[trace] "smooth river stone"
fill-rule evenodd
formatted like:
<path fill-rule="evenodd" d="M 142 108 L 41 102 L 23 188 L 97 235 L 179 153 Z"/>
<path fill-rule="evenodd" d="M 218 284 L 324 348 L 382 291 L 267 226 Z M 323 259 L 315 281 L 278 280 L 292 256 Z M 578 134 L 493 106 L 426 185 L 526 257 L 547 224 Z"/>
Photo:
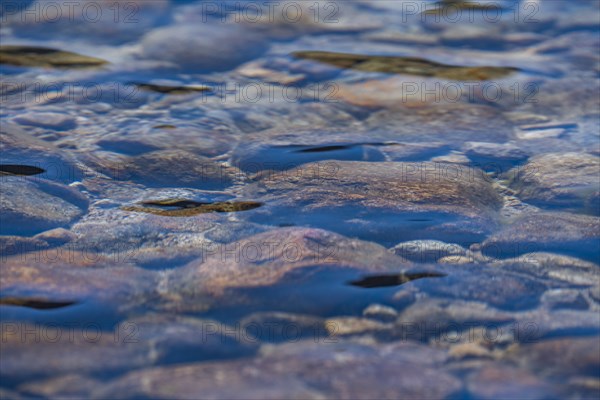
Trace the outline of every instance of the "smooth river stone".
<path fill-rule="evenodd" d="M 200 128 L 186 125 L 169 127 L 164 124 L 154 126 L 151 130 L 142 128 L 135 131 L 125 128 L 112 134 L 103 135 L 97 144 L 103 150 L 132 156 L 136 156 L 158 150 L 174 150 L 185 151 L 208 157 L 218 156 L 227 152 L 235 141 L 229 134 L 224 133 L 216 135 L 213 130 Z"/>
<path fill-rule="evenodd" d="M 466 249 L 458 245 L 434 240 L 416 240 L 414 241 L 402 242 L 390 249 L 390 251 L 397 255 L 415 262 L 434 262 L 441 258 L 446 257 L 450 259 L 454 256 L 455 257 L 466 256 Z"/>
<path fill-rule="evenodd" d="M 479 246 L 484 256 L 496 258 L 509 258 L 518 257 L 522 254 L 540 252 L 551 252 L 571 256 L 598 263 L 600 255 L 600 218 L 582 214 L 574 214 L 562 212 L 539 212 L 519 217 L 507 226 L 491 235 Z"/>
<path fill-rule="evenodd" d="M 19 322 L 3 324 L 3 356 L 0 361 L 3 379 L 8 384 L 17 384 L 35 379 L 41 379 L 67 373 L 104 374 L 112 374 L 153 364 L 152 343 L 123 343 L 123 339 L 116 341 L 114 332 L 100 330 L 99 326 L 93 323 L 77 321 L 68 328 L 53 324 L 49 326 Z"/>
<path fill-rule="evenodd" d="M 262 31 L 271 38 L 278 40 L 290 40 L 307 34 L 338 33 L 344 34 L 378 29 L 382 27 L 382 22 L 368 16 L 352 2 L 323 5 L 321 11 L 313 8 L 314 4 L 289 0 L 285 0 L 272 4 L 273 8 L 271 13 L 266 12 L 266 9 L 250 20 L 248 10 L 240 11 L 238 17 L 244 16 L 240 18 L 249 28 Z"/>
<path fill-rule="evenodd" d="M 244 28 L 241 24 L 224 24 L 219 22 L 214 23 L 186 24 L 181 24 L 153 29 L 141 39 L 141 57 L 148 60 L 160 61 L 177 69 L 195 73 L 202 72 L 225 71 L 232 69 L 247 61 L 258 57 L 266 50 L 268 46 L 262 35 Z"/>
<path fill-rule="evenodd" d="M 514 166 L 527 160 L 527 154 L 517 146 L 511 143 L 503 143 L 505 144 L 482 142 L 466 142 L 461 149 L 474 164 L 479 166 L 487 171 L 491 171 L 500 174 L 507 171 Z"/>
<path fill-rule="evenodd" d="M 45 379 L 33 380 L 29 382 L 25 382 L 18 387 L 19 392 L 24 393 L 28 395 L 48 398 L 52 397 L 71 398 L 83 398 L 99 384 L 99 381 L 78 373 L 61 375 Z M 15 395 L 9 397 L 17 399 L 22 398 Z"/>
<path fill-rule="evenodd" d="M 114 157 L 92 158 L 88 160 L 93 167 L 119 181 L 131 181 L 150 187 L 158 188 L 167 187 L 184 187 L 211 190 L 221 190 L 232 185 L 235 179 L 240 177 L 241 173 L 235 168 L 222 165 L 208 158 L 189 152 L 178 150 L 155 151 L 132 157 L 118 156 Z"/>
<path fill-rule="evenodd" d="M 422 163 L 384 162 L 379 163 L 331 161 L 307 164 L 289 171 L 266 173 L 262 180 L 244 188 L 245 196 L 266 204 L 249 217 L 255 222 L 284 225 L 304 225 L 332 230 L 344 235 L 379 242 L 389 247 L 403 241 L 422 239 L 433 239 L 465 245 L 481 240 L 494 228 L 497 211 L 503 202 L 482 171 L 459 165 L 426 162 Z"/>
<path fill-rule="evenodd" d="M 10 122 L 3 121 L 0 128 L 0 164 L 26 165 L 43 169 L 45 171 L 35 177 L 65 183 L 70 183 L 83 178 L 85 172 L 79 162 L 70 154 L 54 146 L 50 143 L 35 138 L 28 133 L 25 129 Z"/>
<path fill-rule="evenodd" d="M 552 383 L 545 381 L 534 372 L 521 367 L 505 365 L 497 363 L 489 363 L 483 367 L 472 372 L 467 378 L 469 393 L 475 398 L 488 400 L 499 399 L 536 399 L 540 400 L 544 399 L 553 398 L 557 395 L 557 389 Z"/>
<path fill-rule="evenodd" d="M 70 302 L 76 304 L 80 302 L 102 302 L 107 305 L 133 307 L 141 301 L 144 293 L 150 293 L 155 289 L 157 282 L 156 274 L 136 267 L 116 258 L 85 251 L 77 251 L 68 246 L 32 252 L 5 258 L 2 262 L 0 288 L 4 296 L 15 300 L 10 304 L 26 304 L 25 301 L 34 300 L 51 303 Z"/>
<path fill-rule="evenodd" d="M 30 112 L 19 115 L 14 119 L 22 125 L 45 128 L 47 129 L 61 131 L 74 129 L 77 125 L 76 119 L 68 114 L 49 112 Z"/>
<path fill-rule="evenodd" d="M 332 268 L 378 273 L 401 273 L 413 264 L 390 253 L 383 247 L 374 243 L 347 238 L 335 233 L 319 229 L 305 228 L 279 228 L 249 237 L 233 243 L 207 246 L 202 256 L 183 267 L 174 270 L 168 278 L 168 291 L 171 296 L 222 296 L 227 289 L 261 287 L 275 285 L 287 275 L 293 272 L 300 273 L 303 269 L 314 268 L 321 270 Z"/>
<path fill-rule="evenodd" d="M 30 381 L 34 378 L 46 378 L 75 373 L 83 373 L 92 376 L 104 376 L 139 368 L 144 368 L 163 363 L 202 361 L 218 358 L 240 357 L 253 354 L 259 345 L 258 341 L 245 340 L 243 336 L 235 334 L 233 328 L 213 320 L 149 314 L 143 317 L 130 319 L 122 322 L 111 329 L 101 330 L 98 324 L 71 321 L 70 328 L 53 325 L 45 326 L 40 324 L 8 323 L 3 328 L 3 356 L 0 364 L 4 380 L 13 384 L 22 381 Z"/>
<path fill-rule="evenodd" d="M 492 261 L 490 264 L 501 268 L 505 270 L 510 270 L 522 272 L 542 278 L 546 278 L 571 283 L 575 285 L 591 285 L 596 284 L 600 285 L 600 269 L 597 263 L 587 261 L 577 258 L 553 253 L 537 252 L 520 255 L 514 258 L 505 259 L 497 261 Z"/>
<path fill-rule="evenodd" d="M 405 100 L 399 99 L 389 104 L 376 104 L 377 107 L 385 107 L 384 109 L 374 112 L 365 120 L 364 124 L 367 131 L 377 132 L 381 131 L 394 133 L 394 139 L 409 142 L 421 143 L 426 142 L 442 142 L 457 150 L 466 141 L 483 141 L 493 143 L 503 143 L 511 139 L 514 135 L 514 126 L 498 109 L 485 105 L 472 104 L 433 102 L 424 106 L 413 107 Z M 394 87 L 386 83 L 382 86 L 388 86 L 387 92 L 379 86 L 371 90 L 377 94 L 378 98 L 388 99 L 388 92 Z M 401 82 L 395 86 L 399 86 Z"/>
<path fill-rule="evenodd" d="M 426 296 L 433 298 L 448 300 L 448 304 L 458 305 L 463 302 L 479 303 L 483 306 L 506 311 L 521 311 L 535 308 L 539 303 L 539 299 L 548 288 L 568 286 L 563 281 L 545 280 L 535 277 L 528 276 L 517 271 L 506 270 L 480 264 L 464 264 L 460 265 L 444 264 L 437 265 L 435 271 L 443 276 L 433 279 L 422 279 L 400 286 L 395 297 L 399 298 L 403 295 L 418 291 L 421 300 Z M 423 301 L 417 301 L 412 307 L 420 309 L 426 305 Z M 448 317 L 430 318 L 431 321 L 443 321 Z M 469 307 L 465 307 L 464 312 L 470 313 Z"/>
<path fill-rule="evenodd" d="M 533 370 L 537 374 L 545 376 L 549 379 L 556 380 L 564 384 L 565 396 L 576 398 L 597 398 L 600 393 L 600 387 L 598 383 L 598 377 L 600 373 L 600 360 L 598 356 L 600 352 L 600 342 L 596 336 L 568 337 L 537 341 L 531 343 L 513 347 L 509 355 L 510 359 Z M 561 360 L 557 364 L 556 360 Z"/>
<path fill-rule="evenodd" d="M 26 236 L 36 234 L 46 230 L 69 225 L 84 213 L 87 208 L 88 201 L 81 193 L 72 188 L 46 180 L 20 176 L 0 176 L 0 186 L 2 193 L 0 197 L 0 209 L 2 213 L 2 223 L 0 227 L 0 235 L 21 235 Z"/>
<path fill-rule="evenodd" d="M 322 144 L 316 143 L 309 145 L 294 144 L 278 145 L 252 144 L 248 146 L 242 145 L 234 150 L 232 156 L 232 164 L 248 173 L 254 173 L 264 170 L 288 170 L 307 163 L 325 160 L 368 161 L 378 162 L 386 160 L 383 154 L 378 148 L 380 143 L 361 143 L 326 141 Z"/>
<path fill-rule="evenodd" d="M 68 245 L 76 250 L 93 254 L 104 254 L 119 260 L 133 263 L 150 269 L 167 269 L 184 264 L 201 255 L 205 245 L 212 242 L 204 238 L 203 234 L 219 226 L 221 221 L 225 219 L 224 214 L 202 214 L 189 217 L 167 217 L 108 208 L 96 208 L 81 221 L 73 225 L 72 230 L 79 237 Z"/>
<path fill-rule="evenodd" d="M 0 236 L 0 257 L 4 258 L 9 256 L 32 251 L 44 250 L 53 247 L 57 247 L 73 240 L 76 236 L 71 232 L 63 228 L 58 228 L 45 231 L 32 237 L 15 236 L 5 235 Z"/>
<path fill-rule="evenodd" d="M 380 151 L 389 146 L 395 148 L 399 143 L 390 140 L 390 133 L 380 132 L 364 132 L 357 128 L 349 132 L 330 122 L 330 126 L 316 128 L 312 125 L 321 125 L 323 121 L 309 121 L 310 128 L 302 127 L 295 129 L 285 129 L 285 127 L 278 127 L 246 133 L 242 141 L 238 142 L 231 155 L 231 163 L 237 166 L 242 163 L 260 163 L 264 165 L 261 169 L 272 169 L 276 170 L 289 169 L 300 164 L 329 159 L 352 161 L 362 161 L 363 157 L 357 150 L 371 150 L 363 152 L 365 156 L 376 153 L 377 157 L 368 158 L 369 161 L 384 161 Z M 312 109 L 312 114 L 324 118 L 336 118 L 335 113 L 340 111 L 331 108 L 327 111 L 321 104 L 321 111 L 330 113 L 325 115 L 320 115 L 316 107 Z M 255 115 L 272 121 L 272 115 Z M 275 161 L 283 166 L 271 166 L 266 163 Z M 255 117 L 251 111 L 243 116 L 247 118 Z M 310 110 L 305 110 L 306 116 L 310 118 Z"/>
<path fill-rule="evenodd" d="M 286 398 L 319 399 L 328 398 L 351 399 L 446 398 L 460 391 L 462 383 L 455 377 L 440 368 L 447 359 L 446 352 L 415 343 L 399 343 L 377 346 L 340 341 L 331 344 L 309 341 L 264 347 L 261 357 L 225 362 L 209 362 L 149 369 L 133 372 L 114 380 L 93 394 L 93 398 L 130 397 L 172 398 L 195 399 L 200 395 L 205 398 L 250 399 L 277 399 Z"/>
<path fill-rule="evenodd" d="M 510 181 L 510 187 L 516 190 L 518 197 L 522 200 L 541 207 L 571 209 L 594 215 L 600 215 L 600 157 L 584 153 L 550 153 L 531 158 L 525 166 L 508 172 L 508 177 Z"/>

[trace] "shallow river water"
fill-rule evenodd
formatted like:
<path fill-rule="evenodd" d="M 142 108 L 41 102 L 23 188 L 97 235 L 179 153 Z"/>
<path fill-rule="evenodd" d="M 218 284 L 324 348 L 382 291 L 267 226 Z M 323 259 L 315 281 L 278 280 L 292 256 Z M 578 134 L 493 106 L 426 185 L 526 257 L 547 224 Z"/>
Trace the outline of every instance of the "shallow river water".
<path fill-rule="evenodd" d="M 413 0 L 292 1 L 82 0 L 77 2 L 4 0 L 0 4 L 0 262 L 0 399 L 59 398 L 323 399 L 327 398 L 504 399 L 599 398 L 600 385 L 600 3 L 596 0 L 419 1 Z"/>

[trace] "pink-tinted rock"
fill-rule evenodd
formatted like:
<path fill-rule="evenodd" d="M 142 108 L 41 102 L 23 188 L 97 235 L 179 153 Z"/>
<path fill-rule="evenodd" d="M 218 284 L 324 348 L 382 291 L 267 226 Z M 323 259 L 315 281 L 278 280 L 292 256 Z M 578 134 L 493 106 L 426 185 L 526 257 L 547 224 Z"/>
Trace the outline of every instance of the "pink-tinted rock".
<path fill-rule="evenodd" d="M 104 398 L 116 395 L 128 397 L 179 398 L 205 398 L 209 399 L 230 398 L 242 399 L 317 398 L 363 399 L 428 398 L 433 399 L 444 398 L 461 390 L 460 381 L 453 376 L 435 368 L 442 365 L 446 358 L 444 352 L 413 343 L 403 343 L 379 346 L 373 346 L 342 342 L 329 344 L 308 341 L 264 348 L 262 357 L 229 362 L 214 362 L 144 370 L 131 373 L 95 392 L 95 397 Z"/>

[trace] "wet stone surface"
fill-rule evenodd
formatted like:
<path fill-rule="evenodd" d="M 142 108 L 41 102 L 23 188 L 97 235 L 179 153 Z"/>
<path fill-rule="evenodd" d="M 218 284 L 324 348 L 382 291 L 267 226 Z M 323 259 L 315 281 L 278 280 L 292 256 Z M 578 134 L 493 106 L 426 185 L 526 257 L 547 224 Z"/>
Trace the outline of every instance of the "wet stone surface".
<path fill-rule="evenodd" d="M 132 157 L 111 157 L 105 160 L 91 160 L 97 169 L 110 175 L 113 179 L 123 181 L 131 181 L 143 184 L 149 187 L 190 187 L 202 189 L 215 190 L 223 189 L 232 185 L 234 181 L 240 174 L 235 168 L 224 166 L 205 157 L 182 151 L 156 151 Z"/>
<path fill-rule="evenodd" d="M 187 24 L 155 29 L 141 39 L 142 52 L 141 56 L 146 59 L 160 61 L 171 68 L 197 72 L 202 71 L 226 71 L 261 54 L 268 46 L 260 35 L 242 27 L 238 24 L 226 25 L 218 22 L 213 24 Z M 193 38 L 204 37 L 200 43 Z M 221 46 L 225 42 L 229 43 L 229 46 Z"/>
<path fill-rule="evenodd" d="M 370 398 L 374 393 L 378 398 L 417 397 L 429 397 L 442 398 L 460 389 L 460 383 L 451 375 L 435 373 L 434 366 L 444 362 L 444 354 L 423 346 L 408 344 L 391 345 L 379 348 L 355 343 L 317 344 L 309 341 L 296 344 L 265 348 L 262 356 L 252 361 L 239 361 L 232 363 L 208 363 L 202 366 L 193 365 L 142 371 L 127 376 L 98 393 L 99 397 L 120 393 L 129 396 L 142 396 L 152 393 L 162 398 L 173 396 L 192 398 L 194 393 L 201 392 L 212 398 L 278 398 L 282 395 L 303 398 L 335 397 L 340 398 Z M 418 362 L 413 370 L 405 370 L 399 377 L 396 372 L 408 363 Z M 227 386 L 214 385 L 215 379 L 221 379 L 228 382 Z M 137 382 L 149 382 L 142 387 Z M 176 388 L 188 388 L 183 391 Z M 436 382 L 432 385 L 430 379 Z M 244 396 L 237 395 L 244 392 Z"/>
<path fill-rule="evenodd" d="M 481 251 L 489 257 L 500 258 L 517 257 L 525 253 L 544 252 L 557 252 L 567 255 L 575 256 L 597 262 L 600 255 L 600 249 L 598 245 L 600 221 L 599 217 L 569 213 L 556 212 L 552 213 L 536 213 L 518 217 L 507 226 L 487 238 L 481 245 Z"/>
<path fill-rule="evenodd" d="M 68 115 L 53 113 L 31 113 L 20 115 L 14 120 L 22 125 L 39 127 L 57 130 L 67 130 L 75 128 L 77 125 L 75 119 Z"/>
<path fill-rule="evenodd" d="M 459 243 L 473 242 L 484 236 L 495 223 L 496 212 L 502 201 L 481 170 L 440 163 L 384 163 L 336 162 L 306 164 L 297 169 L 278 173 L 265 173 L 265 177 L 245 190 L 246 195 L 264 202 L 265 206 L 255 213 L 251 220 L 276 224 L 309 225 L 331 229 L 343 234 L 376 241 L 391 246 L 401 240 L 419 239 L 451 239 Z"/>
<path fill-rule="evenodd" d="M 450 259 L 454 258 L 451 256 L 461 256 L 466 255 L 466 249 L 458 245 L 439 241 L 428 240 L 402 242 L 389 250 L 396 254 L 407 259 L 417 262 L 434 262 L 442 258 L 448 257 Z"/>
<path fill-rule="evenodd" d="M 87 208 L 87 199 L 80 193 L 72 188 L 48 181 L 25 177 L 15 176 L 1 176 L 2 193 L 0 205 L 2 212 L 1 234 L 23 235 L 27 236 L 60 226 L 67 226 L 83 214 Z"/>
<path fill-rule="evenodd" d="M 45 141 L 37 139 L 31 135 L 26 128 L 18 126 L 11 122 L 2 122 L 0 129 L 0 160 L 2 164 L 21 165 L 26 165 L 44 170 L 36 177 L 66 183 L 71 183 L 82 178 L 88 171 L 78 162 L 77 157 Z"/>
<path fill-rule="evenodd" d="M 600 158 L 598 2 L 441 0 L 436 2 L 374 1 L 259 2 L 176 0 L 63 3 L 17 0 L 0 5 L 0 398 L 305 399 L 595 399 L 600 397 Z"/>
<path fill-rule="evenodd" d="M 282 303 L 280 296 L 288 296 L 295 286 L 299 301 L 304 293 L 313 290 L 310 285 L 311 275 L 317 279 L 332 279 L 332 289 L 336 288 L 345 296 L 350 296 L 358 290 L 349 288 L 347 284 L 364 276 L 383 274 L 397 276 L 411 266 L 409 262 L 388 252 L 377 244 L 344 237 L 334 233 L 318 229 L 302 228 L 280 228 L 246 238 L 234 243 L 207 245 L 200 257 L 183 267 L 175 270 L 167 277 L 168 283 L 166 297 L 175 299 L 174 307 L 196 307 L 194 298 L 212 301 L 217 306 L 231 307 L 228 303 L 241 306 L 252 299 L 248 298 L 252 293 L 234 295 L 227 292 L 234 289 L 264 291 L 270 286 L 274 286 L 272 298 L 256 299 L 259 303 L 264 300 L 269 307 L 316 310 L 309 300 L 300 301 L 296 304 Z M 336 308 L 336 301 L 332 301 L 328 307 Z M 337 279 L 335 270 L 341 271 Z M 220 298 L 216 302 L 210 298 Z M 280 282 L 281 289 L 276 288 Z"/>
<path fill-rule="evenodd" d="M 572 153 L 560 154 L 555 153 L 532 158 L 519 172 L 513 175 L 511 185 L 517 192 L 518 196 L 525 201 L 544 207 L 558 207 L 581 211 L 594 215 L 600 215 L 600 197 L 598 189 L 598 184 L 600 177 L 600 158 L 592 155 Z"/>

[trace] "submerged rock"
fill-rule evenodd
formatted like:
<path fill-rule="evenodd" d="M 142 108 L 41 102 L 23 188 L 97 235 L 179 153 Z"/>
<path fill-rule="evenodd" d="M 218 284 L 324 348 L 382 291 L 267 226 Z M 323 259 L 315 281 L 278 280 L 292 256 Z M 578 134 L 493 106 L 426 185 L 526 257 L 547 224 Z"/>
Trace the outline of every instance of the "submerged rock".
<path fill-rule="evenodd" d="M 581 210 L 594 215 L 600 215 L 600 158 L 586 153 L 550 153 L 531 158 L 525 166 L 517 170 L 509 171 L 508 176 L 510 185 L 521 199 L 532 204 L 547 208 L 556 207 L 575 210 Z"/>
<path fill-rule="evenodd" d="M 160 124 L 149 129 L 143 127 L 138 130 L 122 129 L 118 132 L 106 134 L 96 143 L 102 150 L 133 156 L 160 150 L 170 151 L 175 150 L 192 153 L 208 157 L 216 156 L 226 153 L 235 141 L 229 132 L 223 132 L 216 136 L 212 129 L 204 129 L 184 124 L 177 126 L 166 124 Z"/>
<path fill-rule="evenodd" d="M 33 237 L 11 236 L 2 234 L 0 237 L 0 259 L 3 260 L 7 257 L 18 254 L 36 250 L 42 250 L 49 247 L 49 244 L 44 240 Z"/>
<path fill-rule="evenodd" d="M 115 342 L 112 332 L 103 331 L 96 325 L 87 324 L 87 330 L 83 328 L 83 323 L 79 327 L 67 329 L 55 326 L 46 326 L 39 324 L 14 324 L 18 328 L 2 336 L 7 346 L 3 346 L 3 356 L 0 363 L 4 379 L 14 383 L 29 381 L 36 378 L 40 379 L 67 373 L 93 373 L 97 374 L 122 372 L 132 368 L 139 367 L 152 363 L 151 347 L 150 343 L 143 344 Z M 27 330 L 28 334 L 24 334 L 20 329 Z M 52 363 L 52 368 L 48 368 L 48 363 Z"/>
<path fill-rule="evenodd" d="M 330 268 L 376 272 L 401 272 L 411 265 L 405 260 L 390 253 L 383 247 L 373 243 L 343 237 L 337 234 L 319 229 L 301 228 L 281 228 L 272 230 L 225 245 L 208 246 L 201 257 L 182 268 L 173 271 L 169 279 L 169 291 L 179 296 L 193 295 L 222 295 L 227 288 L 266 287 L 277 283 L 293 272 L 314 268 L 323 270 Z M 342 274 L 340 278 L 343 285 L 346 277 Z"/>
<path fill-rule="evenodd" d="M 110 330 L 101 329 L 100 324 L 86 323 L 73 324 L 69 329 L 55 326 L 16 324 L 10 326 L 14 329 L 3 332 L 3 340 L 6 345 L 0 363 L 4 377 L 13 383 L 34 378 L 43 378 L 66 374 L 81 373 L 99 377 L 162 363 L 188 362 L 248 355 L 254 353 L 259 342 L 247 340 L 231 328 L 217 321 L 182 317 L 157 315 L 152 315 L 126 320 Z M 52 368 L 48 368 L 48 363 L 52 363 Z"/>
<path fill-rule="evenodd" d="M 33 67 L 81 68 L 103 66 L 107 61 L 98 58 L 82 55 L 75 53 L 49 48 L 29 46 L 9 45 L 2 45 L 0 48 L 0 64 L 6 64 L 18 66 Z"/>
<path fill-rule="evenodd" d="M 77 305 L 86 302 L 92 304 L 101 301 L 106 307 L 125 308 L 135 307 L 143 298 L 142 293 L 151 293 L 156 284 L 155 273 L 137 268 L 128 263 L 118 259 L 85 251 L 78 251 L 68 246 L 37 251 L 6 258 L 2 261 L 2 278 L 0 285 L 3 295 L 12 299 L 12 304 L 61 303 Z M 5 309 L 8 316 L 9 311 Z"/>
<path fill-rule="evenodd" d="M 466 249 L 459 245 L 433 240 L 415 240 L 413 241 L 403 242 L 393 247 L 390 251 L 397 255 L 415 262 L 434 262 L 441 258 L 446 257 L 451 260 L 452 256 L 458 257 L 466 255 Z"/>
<path fill-rule="evenodd" d="M 77 250 L 97 254 L 107 255 L 115 259 L 132 263 L 136 265 L 155 270 L 166 270 L 183 265 L 202 255 L 207 246 L 212 244 L 212 239 L 205 238 L 206 233 L 219 229 L 223 231 L 227 230 L 230 223 L 227 213 L 192 213 L 184 216 L 186 209 L 173 210 L 176 214 L 179 210 L 183 215 L 175 217 L 167 217 L 153 213 L 124 211 L 115 204 L 105 208 L 99 204 L 93 207 L 85 218 L 73 225 L 71 229 L 78 237 L 68 245 Z M 197 201 L 225 201 L 231 196 L 201 196 Z M 245 223 L 241 222 L 228 233 L 233 236 L 246 229 L 251 230 Z M 167 213 L 171 207 L 165 207 Z M 155 211 L 162 211 L 159 207 Z"/>
<path fill-rule="evenodd" d="M 243 221 L 228 221 L 227 223 L 218 225 L 206 232 L 205 237 L 215 243 L 229 243 L 241 240 L 241 239 L 264 232 L 271 229 L 270 227 L 263 225 L 250 223 Z"/>
<path fill-rule="evenodd" d="M 270 38 L 277 40 L 288 40 L 309 34 L 338 33 L 347 34 L 377 29 L 382 26 L 382 22 L 367 15 L 353 3 L 341 3 L 322 5 L 318 8 L 313 4 L 288 0 L 284 0 L 271 5 L 268 12 L 259 8 L 250 7 L 239 10 L 236 20 L 244 21 L 250 29 L 261 31 Z"/>
<path fill-rule="evenodd" d="M 545 399 L 554 397 L 557 393 L 557 388 L 552 384 L 544 380 L 532 371 L 522 368 L 505 365 L 488 365 L 472 373 L 467 377 L 469 393 L 475 398 L 482 399 L 521 399 L 525 398 L 530 399 Z"/>
<path fill-rule="evenodd" d="M 0 199 L 0 208 L 2 212 L 2 222 L 0 229 L 1 235 L 32 235 L 50 229 L 68 225 L 82 215 L 87 208 L 87 199 L 77 191 L 69 187 L 46 180 L 14 176 L 0 176 L 0 185 L 2 192 Z"/>
<path fill-rule="evenodd" d="M 297 144 L 281 145 L 254 144 L 249 146 L 242 145 L 235 149 L 232 155 L 232 164 L 249 173 L 254 173 L 264 170 L 288 170 L 310 162 L 326 160 L 367 161 L 385 161 L 384 155 L 379 151 L 378 147 L 384 146 L 384 143 L 362 143 L 340 142 L 327 142 L 310 145 Z"/>
<path fill-rule="evenodd" d="M 324 319 L 310 315 L 288 313 L 282 312 L 268 312 L 262 312 L 252 313 L 240 321 L 240 326 L 245 335 L 250 335 L 259 339 L 263 342 L 277 342 L 296 341 L 303 338 L 327 337 L 327 332 Z"/>
<path fill-rule="evenodd" d="M 135 327 L 135 339 L 141 342 L 152 343 L 160 363 L 178 363 L 244 357 L 254 354 L 258 349 L 260 342 L 250 333 L 243 334 L 236 326 L 231 326 L 215 320 L 167 314 L 158 314 L 148 313 L 142 316 L 129 319 L 121 323 L 119 327 L 121 331 L 126 331 L 127 327 Z"/>
<path fill-rule="evenodd" d="M 495 225 L 496 213 L 501 204 L 501 199 L 480 170 L 457 165 L 441 163 L 414 163 L 388 162 L 376 163 L 335 161 L 306 164 L 291 171 L 268 173 L 258 182 L 245 188 L 246 196 L 266 204 L 250 216 L 253 221 L 274 224 L 304 225 L 329 229 L 348 236 L 354 236 L 367 240 L 374 240 L 390 246 L 404 240 L 433 239 L 469 244 L 484 237 Z"/>
<path fill-rule="evenodd" d="M 344 337 L 365 334 L 372 334 L 389 329 L 392 325 L 366 318 L 360 317 L 336 317 L 325 320 L 325 326 L 333 341 L 339 337 Z"/>
<path fill-rule="evenodd" d="M 249 360 L 240 360 L 228 362 L 209 362 L 151 369 L 133 372 L 115 380 L 93 394 L 97 399 L 116 396 L 166 398 L 197 398 L 199 392 L 205 398 L 251 399 L 269 399 L 292 398 L 312 399 L 333 398 L 348 399 L 445 398 L 459 391 L 461 387 L 460 381 L 448 373 L 439 369 L 446 359 L 445 352 L 415 343 L 402 343 L 374 346 L 349 342 L 329 343 L 305 341 L 263 348 L 261 357 Z"/>
<path fill-rule="evenodd" d="M 28 134 L 23 127 L 16 126 L 14 123 L 2 121 L 0 128 L 0 164 L 20 165 L 28 166 L 30 170 L 36 168 L 42 170 L 40 174 L 36 174 L 36 178 L 42 178 L 53 181 L 58 181 L 64 183 L 70 183 L 74 181 L 79 180 L 84 176 L 85 172 L 81 165 L 74 156 L 50 143 L 37 139 Z M 28 174 L 17 173 L 17 175 L 32 175 Z"/>
<path fill-rule="evenodd" d="M 75 235 L 66 229 L 60 228 L 56 228 L 38 234 L 32 237 L 12 236 L 4 235 L 0 236 L 0 259 L 4 260 L 8 257 L 15 255 L 32 251 L 39 251 L 62 245 L 74 239 Z"/>
<path fill-rule="evenodd" d="M 600 372 L 600 361 L 598 357 L 600 350 L 600 343 L 596 336 L 586 337 L 560 338 L 537 341 L 512 348 L 510 354 L 511 359 L 536 371 L 548 377 L 558 379 L 570 386 L 570 391 L 577 389 L 572 384 L 575 377 L 584 378 L 597 377 Z M 587 397 L 591 394 L 599 394 L 600 388 L 591 386 L 586 389 L 587 394 L 582 397 Z M 560 359 L 560 363 L 555 362 Z M 578 391 L 584 388 L 580 387 Z"/>
<path fill-rule="evenodd" d="M 300 51 L 293 53 L 295 57 L 312 60 L 333 65 L 345 69 L 354 69 L 367 72 L 378 72 L 443 78 L 442 79 L 471 81 L 476 80 L 486 80 L 503 78 L 519 69 L 508 67 L 492 67 L 486 66 L 478 67 L 456 66 L 439 63 L 420 58 L 364 55 L 316 51 Z"/>
<path fill-rule="evenodd" d="M 29 112 L 17 116 L 14 120 L 22 125 L 26 125 L 56 130 L 69 130 L 75 128 L 77 125 L 75 118 L 67 114 L 56 113 L 52 112 Z"/>
<path fill-rule="evenodd" d="M 450 150 L 450 146 L 442 142 L 409 143 L 402 142 L 400 143 L 391 143 L 380 150 L 388 157 L 390 161 L 426 161 L 435 156 L 439 156 L 446 153 Z"/>
<path fill-rule="evenodd" d="M 589 285 L 600 284 L 600 269 L 597 264 L 577 258 L 551 253 L 538 252 L 534 253 L 526 253 L 514 258 L 491 262 L 492 265 L 500 267 L 506 270 L 512 270 L 537 276 L 541 278 L 547 278 L 555 280 L 568 282 L 577 285 Z"/>
<path fill-rule="evenodd" d="M 425 297 L 434 298 L 442 303 L 440 309 L 453 308 L 460 315 L 472 315 L 474 320 L 480 317 L 485 321 L 487 311 L 493 321 L 497 310 L 512 311 L 521 311 L 533 309 L 539 304 L 540 297 L 550 287 L 564 287 L 566 283 L 559 281 L 550 281 L 524 275 L 520 271 L 504 270 L 481 264 L 474 264 L 448 265 L 436 265 L 435 273 L 444 274 L 436 279 L 421 279 L 400 287 L 395 297 L 400 298 L 405 294 L 418 290 L 420 301 L 415 302 L 410 309 L 415 310 L 419 313 L 423 312 L 423 317 L 427 316 Z M 451 315 L 444 316 L 441 310 L 436 317 L 428 316 L 429 320 L 443 325 L 444 321 L 451 321 Z M 464 306 L 464 302 L 472 304 L 470 309 Z M 483 310 L 476 318 L 477 310 Z"/>
<path fill-rule="evenodd" d="M 78 373 L 72 373 L 46 379 L 39 379 L 21 384 L 18 388 L 21 393 L 25 393 L 30 396 L 47 397 L 76 398 L 83 398 L 99 385 L 100 381 Z M 11 396 L 9 397 L 17 399 L 17 396 Z"/>
<path fill-rule="evenodd" d="M 494 143 L 502 143 L 508 141 L 513 135 L 514 125 L 501 113 L 496 109 L 487 105 L 435 102 L 424 107 L 408 107 L 405 99 L 401 98 L 401 82 L 395 85 L 386 84 L 379 88 L 373 88 L 371 92 L 376 100 L 375 106 L 385 108 L 371 114 L 365 122 L 365 129 L 376 132 L 393 132 L 394 137 L 389 139 L 412 143 L 437 142 L 445 145 L 453 149 L 459 149 L 465 141 L 484 141 Z"/>
<path fill-rule="evenodd" d="M 202 72 L 224 71 L 232 69 L 245 62 L 261 55 L 268 47 L 267 43 L 261 35 L 244 28 L 239 24 L 205 23 L 177 25 L 153 29 L 141 39 L 141 56 L 145 59 L 160 61 L 174 68 L 195 73 Z"/>
<path fill-rule="evenodd" d="M 509 143 L 502 144 L 483 142 L 466 142 L 461 149 L 472 162 L 483 169 L 498 174 L 504 173 L 514 166 L 527 160 L 527 154 L 516 145 Z"/>
<path fill-rule="evenodd" d="M 576 257 L 594 262 L 598 262 L 600 255 L 600 218 L 586 215 L 560 212 L 542 212 L 519 217 L 501 230 L 494 233 L 481 244 L 480 249 L 485 256 L 496 258 L 508 258 L 517 257 L 523 254 L 539 252 L 551 252 Z"/>
<path fill-rule="evenodd" d="M 114 179 L 121 181 L 132 181 L 150 187 L 187 187 L 211 190 L 219 190 L 232 185 L 234 181 L 241 173 L 235 168 L 222 165 L 208 158 L 184 151 L 174 150 L 167 150 L 163 151 L 155 151 L 132 157 L 117 157 L 101 159 L 94 158 L 89 160 L 98 170 L 106 173 Z"/>

